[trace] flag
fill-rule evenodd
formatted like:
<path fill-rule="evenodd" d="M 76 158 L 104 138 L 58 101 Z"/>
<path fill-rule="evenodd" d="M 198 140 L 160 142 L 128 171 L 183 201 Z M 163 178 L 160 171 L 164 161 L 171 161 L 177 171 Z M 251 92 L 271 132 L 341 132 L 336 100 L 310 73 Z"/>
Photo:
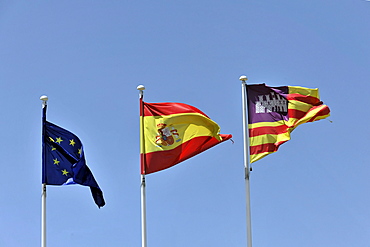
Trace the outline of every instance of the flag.
<path fill-rule="evenodd" d="M 141 100 L 141 111 L 140 109 L 141 123 L 140 131 L 141 143 L 140 149 L 141 155 L 141 174 L 148 174 L 163 170 L 173 166 L 206 150 L 218 144 L 231 138 L 233 135 L 227 135 L 219 134 L 220 128 L 217 123 L 213 121 L 204 113 L 195 107 L 181 103 L 146 103 Z"/>
<path fill-rule="evenodd" d="M 320 101 L 318 89 L 313 89 L 295 86 L 270 87 L 263 84 L 247 85 L 248 107 L 248 120 L 250 151 L 250 163 L 254 162 L 264 157 L 269 154 L 277 151 L 280 145 L 290 140 L 290 133 L 299 125 L 304 123 L 316 121 L 328 117 L 330 113 L 330 109 Z"/>
<path fill-rule="evenodd" d="M 72 133 L 56 125 L 45 120 L 44 117 L 43 146 L 43 156 L 42 183 L 49 185 L 61 185 L 78 184 L 90 187 L 91 192 L 95 202 L 99 208 L 105 205 L 103 194 L 96 181 L 92 173 L 86 164 L 82 143 L 78 137 Z"/>

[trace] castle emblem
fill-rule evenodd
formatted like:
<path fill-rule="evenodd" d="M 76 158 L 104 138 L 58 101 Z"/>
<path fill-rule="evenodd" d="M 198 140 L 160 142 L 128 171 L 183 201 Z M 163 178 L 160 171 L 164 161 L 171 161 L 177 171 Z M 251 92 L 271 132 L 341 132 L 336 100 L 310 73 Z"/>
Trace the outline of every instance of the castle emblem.
<path fill-rule="evenodd" d="M 277 112 L 281 114 L 286 115 L 288 111 L 288 101 L 282 96 L 276 93 L 270 93 L 272 94 L 262 95 L 258 95 L 259 100 L 255 102 L 255 105 L 256 113 L 264 113 Z"/>

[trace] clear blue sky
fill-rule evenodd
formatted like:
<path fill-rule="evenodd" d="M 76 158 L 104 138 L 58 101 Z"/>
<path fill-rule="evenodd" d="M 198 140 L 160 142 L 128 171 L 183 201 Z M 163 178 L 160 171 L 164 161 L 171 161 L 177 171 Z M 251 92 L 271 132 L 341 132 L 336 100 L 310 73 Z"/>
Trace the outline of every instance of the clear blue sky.
<path fill-rule="evenodd" d="M 52 247 L 111 246 L 141 246 L 139 142 L 139 107 L 137 85 L 144 84 L 146 102 L 183 102 L 198 107 L 221 126 L 221 133 L 233 135 L 234 145 L 230 142 L 223 143 L 170 169 L 147 176 L 147 203 L 148 247 L 223 247 L 246 246 L 245 188 L 244 182 L 241 91 L 240 75 L 246 74 L 249 83 L 266 83 L 270 85 L 296 85 L 320 89 L 321 98 L 331 109 L 331 119 L 299 126 L 292 134 L 292 140 L 284 144 L 279 151 L 253 164 L 251 179 L 251 195 L 253 247 L 318 247 L 366 247 L 370 245 L 369 153 L 368 149 L 369 131 L 368 97 L 370 72 L 370 2 L 364 0 L 310 1 L 250 1 L 161 1 L 0 1 L 0 92 L 1 96 L 0 149 L 1 164 L 0 247 L 40 246 L 41 208 L 41 94 L 49 95 L 48 120 L 75 133 L 83 142 L 87 162 L 104 193 L 106 206 L 98 210 L 92 199 L 89 188 L 81 186 L 58 187 L 48 186 L 47 209 L 47 243 Z"/>

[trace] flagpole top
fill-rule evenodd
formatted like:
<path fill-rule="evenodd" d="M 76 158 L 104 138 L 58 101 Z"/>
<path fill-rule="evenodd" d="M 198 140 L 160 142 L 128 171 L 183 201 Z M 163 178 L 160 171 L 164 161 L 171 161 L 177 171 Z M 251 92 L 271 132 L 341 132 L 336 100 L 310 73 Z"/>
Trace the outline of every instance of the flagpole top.
<path fill-rule="evenodd" d="M 241 76 L 240 76 L 239 80 L 243 81 L 244 82 L 249 79 L 244 75 L 243 75 Z"/>
<path fill-rule="evenodd" d="M 48 96 L 44 95 L 43 94 L 40 98 L 40 100 L 44 101 L 44 102 L 48 101 Z"/>
<path fill-rule="evenodd" d="M 143 91 L 144 89 L 145 91 L 145 86 L 143 85 L 139 85 L 138 87 L 137 85 L 137 90 Z"/>

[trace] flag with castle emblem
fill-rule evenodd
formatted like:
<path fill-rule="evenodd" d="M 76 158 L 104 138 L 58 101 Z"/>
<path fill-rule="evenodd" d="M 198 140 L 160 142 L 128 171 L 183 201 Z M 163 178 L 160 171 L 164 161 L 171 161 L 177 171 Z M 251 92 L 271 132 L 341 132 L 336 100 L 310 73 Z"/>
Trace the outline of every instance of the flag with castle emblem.
<path fill-rule="evenodd" d="M 95 202 L 99 208 L 105 205 L 103 194 L 86 163 L 82 144 L 78 137 L 72 133 L 54 124 L 47 121 L 44 116 L 43 127 L 43 152 L 42 183 L 48 185 L 61 185 L 78 184 L 90 187 L 91 192 Z M 45 117 L 46 106 L 43 113 Z"/>
<path fill-rule="evenodd" d="M 254 162 L 264 157 L 269 154 L 277 151 L 280 145 L 290 140 L 290 133 L 299 125 L 304 123 L 311 122 L 326 118 L 330 115 L 329 107 L 320 102 L 318 89 L 313 89 L 295 86 L 270 87 L 263 84 L 247 85 L 248 105 L 248 120 L 250 152 L 250 163 Z"/>
<path fill-rule="evenodd" d="M 213 121 L 204 113 L 195 107 L 181 103 L 145 103 L 141 98 L 140 103 L 141 107 L 140 111 L 141 121 L 140 133 L 141 137 L 141 174 L 148 174 L 163 170 L 175 165 L 208 149 L 218 144 L 231 138 L 233 135 L 227 135 L 219 134 L 220 128 L 217 123 Z"/>

